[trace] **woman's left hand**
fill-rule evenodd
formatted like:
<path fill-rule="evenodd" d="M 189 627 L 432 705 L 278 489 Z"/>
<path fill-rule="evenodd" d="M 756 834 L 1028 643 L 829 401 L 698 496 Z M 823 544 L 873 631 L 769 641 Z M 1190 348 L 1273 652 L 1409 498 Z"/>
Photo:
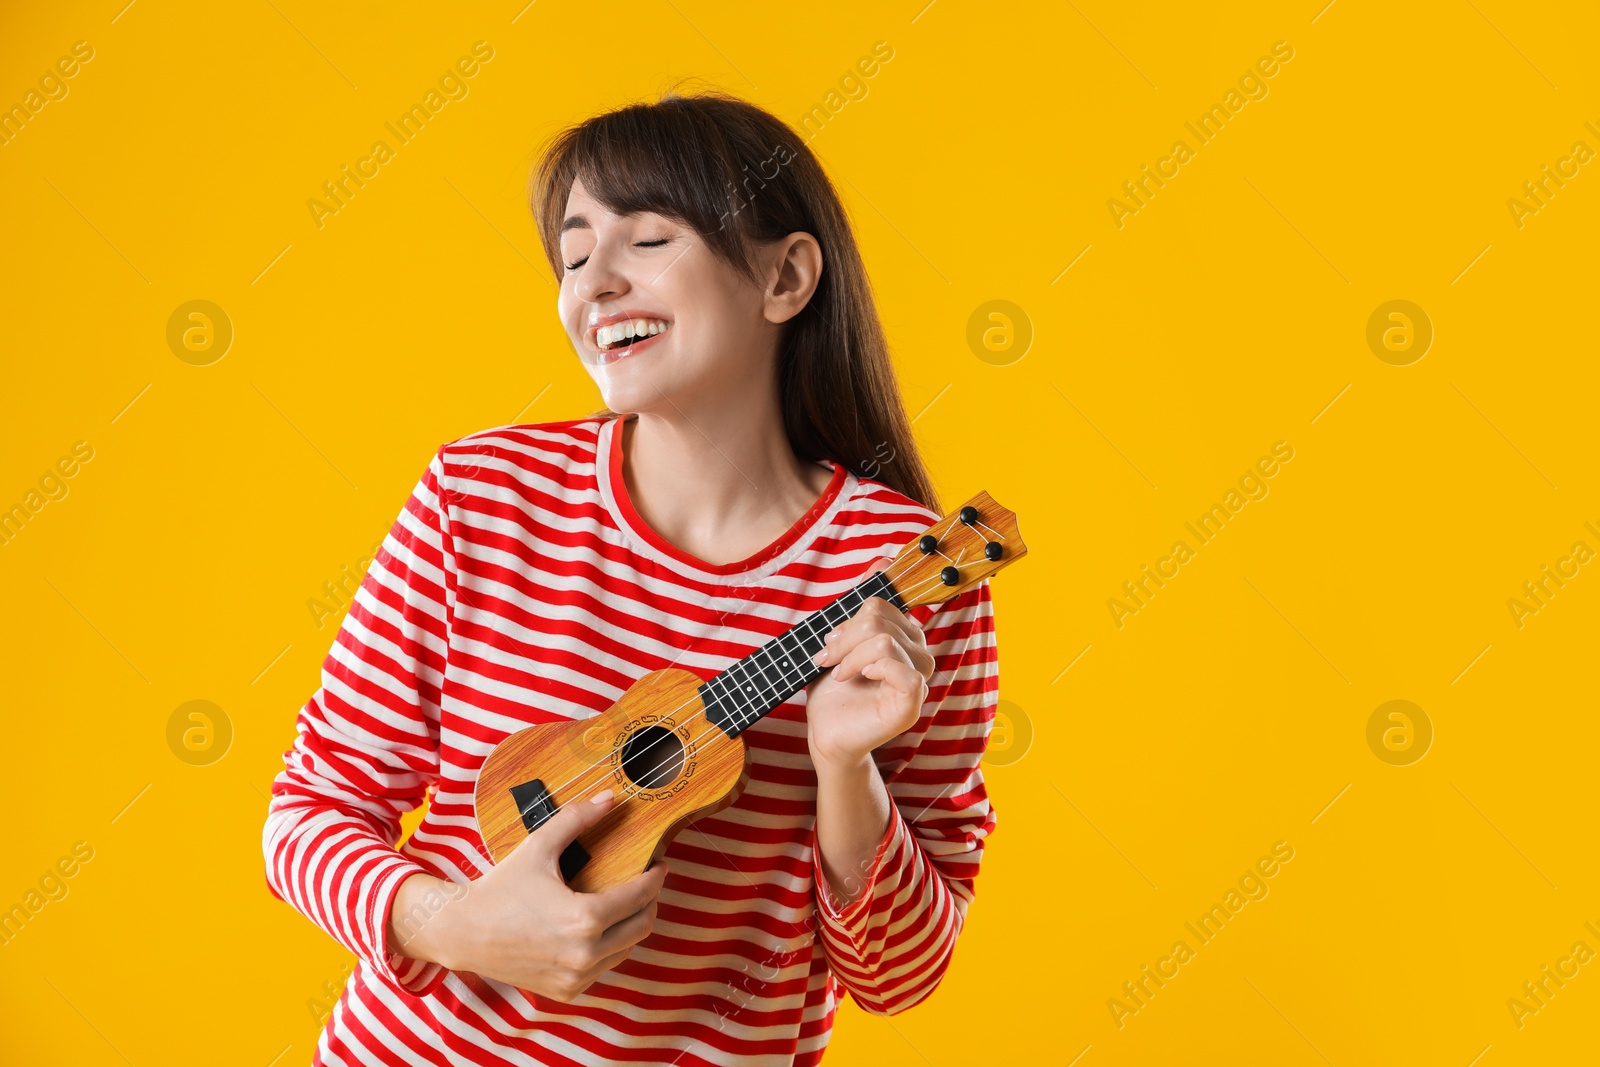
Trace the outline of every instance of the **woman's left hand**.
<path fill-rule="evenodd" d="M 808 741 L 813 762 L 819 770 L 850 767 L 870 758 L 871 751 L 910 729 L 918 721 L 935 665 L 918 624 L 881 597 L 872 597 L 851 617 L 830 632 L 818 665 L 832 668 L 807 686 Z M 863 574 L 862 579 L 887 568 L 891 560 L 879 559 Z"/>

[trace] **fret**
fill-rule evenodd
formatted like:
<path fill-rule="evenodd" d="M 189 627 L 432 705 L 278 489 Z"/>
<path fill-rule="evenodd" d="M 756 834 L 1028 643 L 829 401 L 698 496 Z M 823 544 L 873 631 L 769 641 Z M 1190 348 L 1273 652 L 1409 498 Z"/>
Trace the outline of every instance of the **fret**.
<path fill-rule="evenodd" d="M 733 665 L 728 671 L 732 684 L 732 688 L 740 702 L 752 706 L 757 705 L 765 689 L 765 684 L 759 684 L 750 677 L 746 663 L 741 660 Z"/>
<path fill-rule="evenodd" d="M 755 709 L 754 701 L 746 699 L 735 680 L 725 671 L 702 688 L 713 687 L 715 704 L 724 709 L 727 715 L 743 720 L 750 719 Z"/>
<path fill-rule="evenodd" d="M 776 691 L 794 676 L 793 668 L 781 666 L 779 660 L 792 665 L 792 657 L 775 648 L 770 642 L 753 653 L 753 665 L 768 690 Z"/>
<path fill-rule="evenodd" d="M 871 596 L 880 596 L 904 611 L 906 607 L 888 578 L 880 572 L 804 619 L 800 623 L 729 666 L 700 688 L 708 720 L 732 737 L 760 719 L 819 676 L 823 670 L 811 658 L 823 647 L 827 633 L 854 615 Z"/>
<path fill-rule="evenodd" d="M 796 629 L 785 635 L 788 640 L 787 644 L 794 649 L 803 658 L 808 658 L 822 647 L 824 635 L 831 626 L 825 623 L 820 613 L 814 613 Z"/>

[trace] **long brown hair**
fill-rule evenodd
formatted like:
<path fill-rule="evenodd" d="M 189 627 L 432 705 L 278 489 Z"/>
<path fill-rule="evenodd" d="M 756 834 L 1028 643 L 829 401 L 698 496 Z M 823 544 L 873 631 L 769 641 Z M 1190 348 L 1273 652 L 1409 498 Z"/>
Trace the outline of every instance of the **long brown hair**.
<path fill-rule="evenodd" d="M 911 433 L 866 271 L 838 194 L 802 137 L 767 111 L 717 89 L 684 95 L 670 89 L 655 103 L 637 103 L 593 117 L 554 136 L 531 179 L 530 199 L 544 251 L 558 281 L 564 273 L 558 238 L 569 193 L 575 178 L 615 215 L 649 211 L 675 219 L 695 229 L 715 254 L 757 285 L 761 282 L 749 256 L 753 245 L 803 230 L 819 241 L 825 266 L 808 306 L 787 322 L 779 344 L 777 374 L 784 429 L 793 453 L 802 460 L 828 460 L 885 484 L 937 512 L 942 510 Z"/>

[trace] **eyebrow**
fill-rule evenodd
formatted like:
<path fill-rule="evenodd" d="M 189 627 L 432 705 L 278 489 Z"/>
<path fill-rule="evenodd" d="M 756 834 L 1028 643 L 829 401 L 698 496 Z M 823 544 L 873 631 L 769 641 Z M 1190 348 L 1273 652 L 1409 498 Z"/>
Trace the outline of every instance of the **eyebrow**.
<path fill-rule="evenodd" d="M 560 234 L 564 234 L 570 230 L 577 229 L 593 229 L 585 215 L 575 215 L 567 218 L 563 223 L 559 231 Z M 626 213 L 619 217 L 626 218 L 632 218 L 643 214 L 640 210 Z"/>

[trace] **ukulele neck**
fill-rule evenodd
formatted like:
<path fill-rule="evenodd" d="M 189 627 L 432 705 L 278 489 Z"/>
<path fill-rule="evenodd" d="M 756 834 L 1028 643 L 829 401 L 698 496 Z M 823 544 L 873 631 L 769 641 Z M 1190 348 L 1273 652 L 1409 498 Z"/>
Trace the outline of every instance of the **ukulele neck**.
<path fill-rule="evenodd" d="M 736 736 L 821 675 L 826 668 L 817 666 L 811 658 L 822 648 L 828 633 L 857 612 L 872 597 L 882 598 L 904 612 L 907 606 L 885 572 L 878 572 L 827 606 L 809 615 L 800 623 L 716 675 L 701 686 L 699 692 L 709 721 L 730 737 Z"/>
<path fill-rule="evenodd" d="M 942 602 L 955 597 L 1026 554 L 1014 514 L 999 506 L 986 492 L 981 492 L 900 550 L 887 570 L 876 572 L 847 593 L 705 682 L 698 690 L 708 720 L 732 738 L 782 704 L 826 670 L 813 662 L 812 656 L 821 649 L 829 632 L 852 616 L 872 597 L 882 598 L 904 613 L 913 607 Z M 891 570 L 900 583 L 898 587 L 888 578 Z"/>

